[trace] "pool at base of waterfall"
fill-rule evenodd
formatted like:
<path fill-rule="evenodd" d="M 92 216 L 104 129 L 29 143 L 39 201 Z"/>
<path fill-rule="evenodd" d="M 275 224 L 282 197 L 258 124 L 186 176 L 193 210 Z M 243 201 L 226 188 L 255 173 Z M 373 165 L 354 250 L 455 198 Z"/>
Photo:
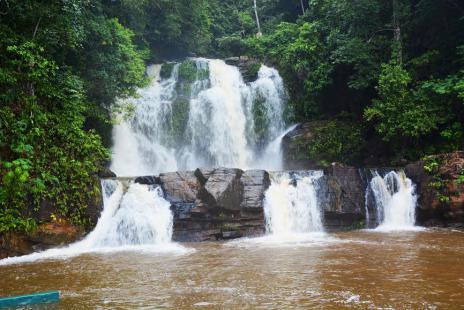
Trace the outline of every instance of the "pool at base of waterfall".
<path fill-rule="evenodd" d="M 464 232 L 453 230 L 426 230 L 417 232 L 393 232 L 388 234 L 371 231 L 346 232 L 310 238 L 310 233 L 304 241 L 275 243 L 255 241 L 251 245 L 245 240 L 222 243 L 207 242 L 181 245 L 195 250 L 176 255 L 138 251 L 109 253 L 89 253 L 63 260 L 59 259 L 4 266 L 0 266 L 0 295 L 10 295 L 59 289 L 63 300 L 49 308 L 64 309 L 101 308 L 134 309 L 173 308 L 178 309 L 203 308 L 307 308 L 342 309 L 346 308 L 369 309 L 423 309 L 460 308 L 464 306 Z"/>

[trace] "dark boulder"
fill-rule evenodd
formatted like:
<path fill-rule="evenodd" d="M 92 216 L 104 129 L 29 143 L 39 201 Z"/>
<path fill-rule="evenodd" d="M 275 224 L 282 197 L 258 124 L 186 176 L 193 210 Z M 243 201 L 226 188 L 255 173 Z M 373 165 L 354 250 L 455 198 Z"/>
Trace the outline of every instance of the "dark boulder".
<path fill-rule="evenodd" d="M 317 186 L 318 199 L 321 207 L 324 213 L 324 226 L 330 230 L 346 229 L 351 227 L 365 219 L 365 192 L 367 185 L 367 179 L 363 176 L 363 172 L 355 167 L 346 166 L 336 163 L 334 163 L 324 170 L 324 174 L 319 180 Z"/>
<path fill-rule="evenodd" d="M 161 173 L 159 177 L 159 182 L 165 194 L 167 199 L 172 202 L 184 202 L 191 203 L 195 202 L 198 192 L 200 189 L 200 183 L 194 173 L 190 171 L 188 172 L 181 172 Z"/>
<path fill-rule="evenodd" d="M 213 171 L 200 191 L 198 197 L 205 205 L 209 209 L 217 208 L 229 210 L 240 210 L 240 208 L 243 190 L 243 186 L 240 181 L 243 171 L 239 169 L 223 168 L 218 168 Z"/>
<path fill-rule="evenodd" d="M 241 209 L 245 211 L 258 211 L 263 209 L 263 205 L 264 195 L 265 191 L 269 188 L 271 182 L 268 172 L 263 170 L 250 170 L 245 172 L 242 176 L 241 180 L 243 188 L 243 198 L 241 204 Z"/>
<path fill-rule="evenodd" d="M 160 183 L 160 181 L 159 177 L 155 176 L 141 176 L 134 179 L 134 182 L 137 183 L 145 185 L 155 185 Z"/>

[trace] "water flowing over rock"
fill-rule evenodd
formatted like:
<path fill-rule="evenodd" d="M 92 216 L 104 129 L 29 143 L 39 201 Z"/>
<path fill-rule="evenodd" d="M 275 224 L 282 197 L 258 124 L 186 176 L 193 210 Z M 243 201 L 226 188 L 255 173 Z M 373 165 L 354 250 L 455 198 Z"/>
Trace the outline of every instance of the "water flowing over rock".
<path fill-rule="evenodd" d="M 319 232 L 323 232 L 322 221 L 322 214 L 317 197 L 317 183 L 322 175 L 322 171 L 312 171 L 310 172 L 278 173 L 273 175 L 271 185 L 265 195 L 265 207 L 266 229 L 268 233 L 275 235 L 286 235 L 302 233 Z"/>
<path fill-rule="evenodd" d="M 69 257 L 92 252 L 107 252 L 133 250 L 140 250 L 158 253 L 168 252 L 183 253 L 187 250 L 183 247 L 171 242 L 173 231 L 173 215 L 170 209 L 171 204 L 163 198 L 163 193 L 160 187 L 156 185 L 143 185 L 128 179 L 110 179 L 102 181 L 104 204 L 103 210 L 96 226 L 83 240 L 73 243 L 66 247 L 50 249 L 42 252 L 38 252 L 23 256 L 8 258 L 0 261 L 0 265 L 4 264 L 19 263 L 52 258 Z"/>
<path fill-rule="evenodd" d="M 120 103 L 134 106 L 134 114 L 127 119 L 120 119 L 113 131 L 113 158 L 111 169 L 119 176 L 155 175 L 161 172 L 170 172 L 182 170 L 193 170 L 199 167 L 224 167 L 281 169 L 280 135 L 285 131 L 283 111 L 286 96 L 283 81 L 276 70 L 262 65 L 258 72 L 256 81 L 245 83 L 238 68 L 227 64 L 221 60 L 211 60 L 199 58 L 173 65 L 168 78 L 160 78 L 160 65 L 150 66 L 147 71 L 152 78 L 151 84 L 147 87 L 139 90 L 138 97 L 129 99 Z M 266 151 L 268 146 L 274 142 L 272 152 Z M 274 141 L 279 138 L 278 144 Z"/>
<path fill-rule="evenodd" d="M 378 225 L 377 230 L 404 230 L 413 229 L 415 224 L 415 215 L 417 203 L 417 197 L 415 191 L 415 187 L 411 180 L 407 177 L 403 171 L 396 172 L 392 171 L 388 173 L 383 177 L 376 171 L 373 171 L 373 177 L 369 184 L 366 195 L 366 220 L 368 227 L 373 220 Z M 374 204 L 369 213 L 369 197 Z"/>
<path fill-rule="evenodd" d="M 107 180 L 103 182 L 105 202 L 105 207 L 95 229 L 81 242 L 80 246 L 90 249 L 94 248 L 117 247 L 139 245 L 154 245 L 170 243 L 172 235 L 172 215 L 170 209 L 170 203 L 163 198 L 163 194 L 160 188 L 154 186 L 135 183 L 125 184 L 121 181 Z M 126 191 L 124 187 L 128 187 Z"/>

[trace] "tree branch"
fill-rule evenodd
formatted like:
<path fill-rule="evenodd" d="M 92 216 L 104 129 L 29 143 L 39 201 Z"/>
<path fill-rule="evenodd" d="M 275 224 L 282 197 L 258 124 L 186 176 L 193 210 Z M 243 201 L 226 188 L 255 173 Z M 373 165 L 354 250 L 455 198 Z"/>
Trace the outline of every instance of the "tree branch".
<path fill-rule="evenodd" d="M 40 16 L 37 22 L 33 33 L 32 40 L 34 40 L 36 36 L 38 30 L 42 17 L 43 16 Z"/>

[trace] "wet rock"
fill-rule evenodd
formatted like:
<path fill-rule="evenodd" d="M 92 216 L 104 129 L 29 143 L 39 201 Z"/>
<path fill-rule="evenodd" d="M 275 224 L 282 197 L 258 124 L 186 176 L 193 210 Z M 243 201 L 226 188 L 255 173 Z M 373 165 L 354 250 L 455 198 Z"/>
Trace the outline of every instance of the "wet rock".
<path fill-rule="evenodd" d="M 249 170 L 242 175 L 241 180 L 243 188 L 243 198 L 241 204 L 242 210 L 247 211 L 259 211 L 263 209 L 264 193 L 269 187 L 271 182 L 268 172 L 263 170 Z"/>
<path fill-rule="evenodd" d="M 159 177 L 159 182 L 166 196 L 166 199 L 171 202 L 175 202 L 194 203 L 196 199 L 198 192 L 200 188 L 200 183 L 194 173 L 190 171 L 188 172 L 183 172 L 161 173 Z"/>
<path fill-rule="evenodd" d="M 282 146 L 284 161 L 284 168 L 287 170 L 298 170 L 321 169 L 323 168 L 319 162 L 318 158 L 313 157 L 308 155 L 308 145 L 314 141 L 315 131 L 327 124 L 328 121 L 314 121 L 300 124 L 296 128 L 285 135 L 282 140 Z"/>
<path fill-rule="evenodd" d="M 175 210 L 173 239 L 177 241 L 198 241 L 215 240 L 235 238 L 243 236 L 255 236 L 264 233 L 264 222 L 262 206 L 265 191 L 270 183 L 268 172 L 256 170 L 243 172 L 239 169 L 217 168 L 219 169 L 197 169 L 193 174 L 198 182 L 195 188 L 196 196 L 194 200 L 192 194 L 181 198 L 177 201 L 171 201 Z"/>
<path fill-rule="evenodd" d="M 135 178 L 134 182 L 137 183 L 147 185 L 155 185 L 160 183 L 160 181 L 159 177 L 155 176 L 142 176 Z"/>
<path fill-rule="evenodd" d="M 346 213 L 353 213 L 364 214 L 365 190 L 367 186 L 367 182 L 361 176 L 361 172 L 356 168 L 342 165 L 334 162 L 332 165 L 324 170 L 324 175 L 320 181 L 318 190 L 319 198 L 323 210 L 331 212 Z"/>
<path fill-rule="evenodd" d="M 197 178 L 202 186 L 204 186 L 206 183 L 211 174 L 213 173 L 214 169 L 202 168 L 197 168 L 194 173 Z"/>
<path fill-rule="evenodd" d="M 239 57 L 230 57 L 223 60 L 227 63 L 226 64 L 238 67 L 239 71 L 240 71 L 245 82 L 248 83 L 255 81 L 258 77 L 258 72 L 261 66 L 261 62 L 253 58 L 245 56 L 241 56 Z"/>
<path fill-rule="evenodd" d="M 223 168 L 218 168 L 212 172 L 204 186 L 199 193 L 199 199 L 204 202 L 206 207 L 210 209 L 215 208 L 230 210 L 240 210 L 241 198 L 242 200 L 243 187 L 240 181 L 243 171 L 239 169 Z"/>
<path fill-rule="evenodd" d="M 101 178 L 112 178 L 117 177 L 116 174 L 107 167 L 102 167 L 100 171 L 98 173 L 98 177 Z"/>
<path fill-rule="evenodd" d="M 0 258 L 29 254 L 33 252 L 40 251 L 55 247 L 64 246 L 70 243 L 77 241 L 83 237 L 85 233 L 83 229 L 72 225 L 64 221 L 58 221 L 60 222 L 46 223 L 39 226 L 36 231 L 30 233 L 8 232 L 0 235 Z"/>

